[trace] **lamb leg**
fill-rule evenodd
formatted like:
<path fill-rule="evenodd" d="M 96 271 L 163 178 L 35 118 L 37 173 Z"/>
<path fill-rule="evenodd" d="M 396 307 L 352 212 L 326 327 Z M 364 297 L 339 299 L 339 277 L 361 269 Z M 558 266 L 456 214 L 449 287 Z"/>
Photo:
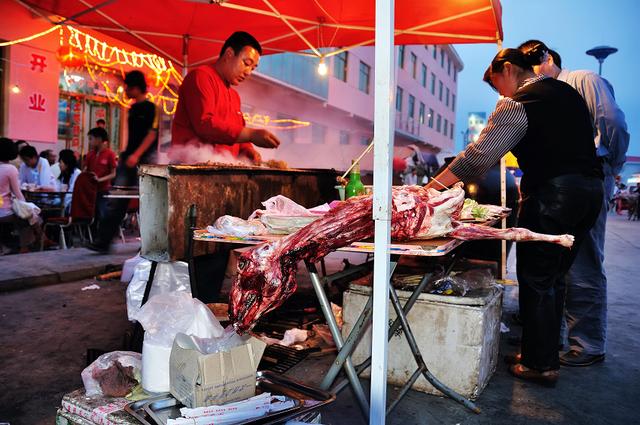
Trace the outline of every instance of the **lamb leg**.
<path fill-rule="evenodd" d="M 456 223 L 457 225 L 454 229 L 448 236 L 461 240 L 466 240 L 501 239 L 515 241 L 537 241 L 553 243 L 569 248 L 571 248 L 574 242 L 574 236 L 566 234 L 562 235 L 551 235 L 536 233 L 524 228 L 512 228 L 502 229 L 472 224 L 468 224 Z"/>

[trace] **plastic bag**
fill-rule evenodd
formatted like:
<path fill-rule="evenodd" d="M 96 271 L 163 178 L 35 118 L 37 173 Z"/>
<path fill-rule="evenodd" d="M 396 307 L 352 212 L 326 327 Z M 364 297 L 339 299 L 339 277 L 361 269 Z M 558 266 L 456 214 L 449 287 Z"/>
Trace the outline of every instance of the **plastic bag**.
<path fill-rule="evenodd" d="M 253 212 L 249 218 L 249 220 L 259 218 L 263 215 L 268 214 L 268 215 L 289 216 L 311 216 L 315 214 L 306 208 L 300 205 L 288 198 L 282 195 L 275 196 L 261 203 L 265 208 L 265 210 L 257 210 Z"/>
<path fill-rule="evenodd" d="M 87 396 L 93 396 L 106 395 L 111 396 L 111 394 L 104 394 L 99 379 L 96 379 L 97 372 L 105 370 L 113 366 L 116 361 L 123 367 L 127 368 L 132 366 L 135 378 L 139 383 L 141 375 L 141 353 L 125 351 L 113 351 L 115 352 L 106 353 L 102 355 L 82 371 L 81 375 Z"/>
<path fill-rule="evenodd" d="M 19 217 L 28 221 L 31 226 L 38 223 L 41 210 L 39 207 L 32 203 L 16 199 L 14 199 L 12 203 L 12 208 L 14 213 Z"/>
<path fill-rule="evenodd" d="M 447 276 L 437 275 L 428 283 L 426 291 L 433 294 L 443 295 L 464 296 L 471 291 L 484 288 L 488 288 L 495 285 L 495 281 L 489 269 L 474 269 L 460 273 L 452 273 Z"/>
<path fill-rule="evenodd" d="M 142 262 L 147 261 L 141 257 L 139 253 L 133 257 L 125 260 L 122 271 L 121 278 L 121 282 L 126 283 L 130 282 L 133 277 L 134 272 L 137 265 Z"/>
<path fill-rule="evenodd" d="M 221 336 L 212 338 L 203 338 L 192 335 L 188 335 L 183 333 L 178 333 L 176 336 L 176 342 L 183 348 L 195 349 L 196 350 L 203 354 L 212 354 L 218 352 L 230 350 L 246 343 L 249 337 L 249 336 L 242 337 L 236 333 L 232 325 L 229 325 L 224 331 Z"/>
<path fill-rule="evenodd" d="M 213 225 L 206 228 L 208 232 L 215 235 L 230 235 L 240 237 L 244 237 L 252 235 L 262 235 L 268 233 L 264 225 L 258 220 L 252 219 L 246 220 L 236 217 L 228 215 L 225 215 L 218 218 Z"/>
<path fill-rule="evenodd" d="M 176 334 L 180 332 L 204 338 L 220 337 L 224 334 L 224 330 L 209 308 L 199 300 L 192 298 L 190 294 L 184 292 L 159 294 L 152 298 L 133 315 L 133 319 L 139 321 L 145 330 L 145 342 L 164 347 L 171 347 Z"/>
<path fill-rule="evenodd" d="M 188 264 L 185 262 L 176 262 L 172 263 L 158 263 L 153 284 L 151 288 L 149 300 L 160 294 L 173 293 L 185 293 L 191 296 L 191 291 Z M 129 321 L 135 321 L 134 317 L 139 311 L 150 272 L 151 266 L 151 262 L 147 260 L 141 260 L 135 268 L 132 278 L 127 288 L 126 294 L 127 310 Z"/>

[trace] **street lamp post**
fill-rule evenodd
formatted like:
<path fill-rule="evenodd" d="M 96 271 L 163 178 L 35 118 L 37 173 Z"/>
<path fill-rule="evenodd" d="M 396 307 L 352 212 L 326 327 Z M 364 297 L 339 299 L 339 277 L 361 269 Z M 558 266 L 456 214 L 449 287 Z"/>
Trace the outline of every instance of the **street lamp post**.
<path fill-rule="evenodd" d="M 598 46 L 586 51 L 586 54 L 593 56 L 598 60 L 599 64 L 599 75 L 602 75 L 602 65 L 604 61 L 609 55 L 617 52 L 618 50 L 617 48 L 608 46 Z"/>

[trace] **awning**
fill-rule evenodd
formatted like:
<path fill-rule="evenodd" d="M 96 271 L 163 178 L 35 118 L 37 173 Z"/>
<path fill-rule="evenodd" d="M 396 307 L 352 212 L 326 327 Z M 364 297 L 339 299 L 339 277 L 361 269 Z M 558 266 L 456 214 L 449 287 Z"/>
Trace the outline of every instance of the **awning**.
<path fill-rule="evenodd" d="M 67 22 L 93 29 L 173 61 L 176 66 L 194 66 L 211 60 L 217 56 L 224 40 L 234 31 L 241 30 L 250 32 L 262 43 L 265 53 L 305 51 L 316 56 L 324 55 L 323 49 L 329 47 L 347 48 L 373 44 L 375 27 L 375 2 L 371 0 L 314 0 L 302 1 L 280 0 L 138 0 L 134 1 L 114 0 L 99 1 L 75 0 L 34 0 L 20 3 L 30 8 L 43 10 L 53 24 L 68 18 Z M 501 8 L 499 0 L 456 0 L 425 2 L 398 0 L 395 4 L 395 44 L 490 43 L 502 39 Z"/>

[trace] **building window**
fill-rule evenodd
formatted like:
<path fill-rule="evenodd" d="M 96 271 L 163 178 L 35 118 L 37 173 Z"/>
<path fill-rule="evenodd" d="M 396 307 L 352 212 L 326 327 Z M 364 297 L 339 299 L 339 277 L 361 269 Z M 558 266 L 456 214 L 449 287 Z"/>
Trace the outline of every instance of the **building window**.
<path fill-rule="evenodd" d="M 450 90 L 451 89 L 447 88 L 446 89 L 445 103 L 447 107 L 449 106 L 450 98 Z"/>
<path fill-rule="evenodd" d="M 411 60 L 412 74 L 412 78 L 416 79 L 417 77 L 417 56 L 413 53 L 411 53 Z"/>
<path fill-rule="evenodd" d="M 340 145 L 348 145 L 350 136 L 348 132 L 344 130 L 340 130 L 340 134 L 339 138 L 340 142 Z"/>
<path fill-rule="evenodd" d="M 430 90 L 431 94 L 435 96 L 436 77 L 437 76 L 433 73 L 431 73 L 431 83 Z"/>
<path fill-rule="evenodd" d="M 449 76 L 451 75 L 451 71 L 452 63 L 451 59 L 448 59 L 448 63 L 447 72 Z"/>
<path fill-rule="evenodd" d="M 442 101 L 443 99 L 443 85 L 442 81 L 439 81 L 439 100 Z"/>
<path fill-rule="evenodd" d="M 428 45 L 424 45 L 425 50 L 428 51 Z"/>
<path fill-rule="evenodd" d="M 453 140 L 454 132 L 454 124 L 452 123 L 450 123 L 450 139 Z"/>
<path fill-rule="evenodd" d="M 400 45 L 398 51 L 398 66 L 403 69 L 404 67 L 405 45 Z"/>
<path fill-rule="evenodd" d="M 458 71 L 457 68 L 454 67 L 454 73 L 453 78 L 454 82 L 457 82 L 457 75 Z"/>
<path fill-rule="evenodd" d="M 364 146 L 368 146 L 370 142 L 371 138 L 370 136 L 361 136 L 360 143 Z"/>
<path fill-rule="evenodd" d="M 365 63 L 361 61 L 359 71 L 359 90 L 367 94 L 371 93 L 370 92 L 370 75 L 371 67 Z"/>
<path fill-rule="evenodd" d="M 312 135 L 312 143 L 315 144 L 323 144 L 325 143 L 325 139 L 327 127 L 324 125 L 320 124 L 312 123 L 311 127 Z"/>
<path fill-rule="evenodd" d="M 436 126 L 436 130 L 437 132 L 441 132 L 441 124 L 442 118 L 440 114 L 438 114 L 437 117 Z"/>
<path fill-rule="evenodd" d="M 445 56 L 445 52 L 442 48 L 440 51 L 440 63 L 442 68 L 444 69 Z"/>
<path fill-rule="evenodd" d="M 428 121 L 428 126 L 429 128 L 433 128 L 434 122 L 434 111 L 431 107 L 429 110 Z"/>
<path fill-rule="evenodd" d="M 334 77 L 342 81 L 347 82 L 347 72 L 348 56 L 348 52 L 345 51 L 335 56 L 334 65 Z"/>
<path fill-rule="evenodd" d="M 402 88 L 398 86 L 397 88 L 396 97 L 396 110 L 399 112 L 403 111 L 402 110 L 403 90 Z"/>
<path fill-rule="evenodd" d="M 433 47 L 433 59 L 436 60 L 437 60 L 437 47 L 435 44 Z"/>
<path fill-rule="evenodd" d="M 423 63 L 421 66 L 421 82 L 422 86 L 426 88 L 427 82 L 427 66 Z"/>
<path fill-rule="evenodd" d="M 444 125 L 443 130 L 444 136 L 447 136 L 448 134 L 448 130 L 449 124 L 447 119 L 444 119 Z"/>
<path fill-rule="evenodd" d="M 408 102 L 408 116 L 409 118 L 413 118 L 414 116 L 415 102 L 415 98 L 413 95 L 409 95 Z"/>
<path fill-rule="evenodd" d="M 425 104 L 421 102 L 420 101 L 419 112 L 419 122 L 421 125 L 425 124 Z"/>
<path fill-rule="evenodd" d="M 451 101 L 452 111 L 456 112 L 455 111 L 456 97 L 456 95 L 454 94 L 452 94 L 452 103 Z"/>

